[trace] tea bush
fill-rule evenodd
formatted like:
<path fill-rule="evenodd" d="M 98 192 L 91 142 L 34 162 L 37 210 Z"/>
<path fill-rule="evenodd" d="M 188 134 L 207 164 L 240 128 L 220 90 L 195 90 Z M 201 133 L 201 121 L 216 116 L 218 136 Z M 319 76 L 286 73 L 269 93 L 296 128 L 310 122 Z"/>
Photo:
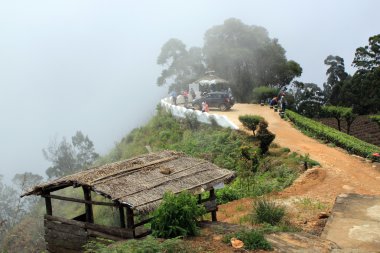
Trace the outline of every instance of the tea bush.
<path fill-rule="evenodd" d="M 365 142 L 361 140 L 320 123 L 308 118 L 302 116 L 292 111 L 288 110 L 287 113 L 288 118 L 296 125 L 300 128 L 312 134 L 317 138 L 322 139 L 335 144 L 340 147 L 346 150 L 350 153 L 358 155 L 363 157 L 367 157 L 371 158 L 372 154 L 379 151 L 379 147 Z"/>

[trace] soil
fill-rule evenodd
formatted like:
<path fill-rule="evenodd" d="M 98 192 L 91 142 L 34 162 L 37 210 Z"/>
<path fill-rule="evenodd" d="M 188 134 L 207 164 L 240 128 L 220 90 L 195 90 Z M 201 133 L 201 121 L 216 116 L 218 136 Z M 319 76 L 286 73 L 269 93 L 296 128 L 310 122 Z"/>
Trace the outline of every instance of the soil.
<path fill-rule="evenodd" d="M 278 112 L 274 112 L 269 107 L 252 104 L 235 104 L 231 110 L 223 112 L 214 110 L 209 113 L 225 115 L 242 130 L 244 130 L 238 119 L 239 115 L 250 114 L 263 116 L 269 123 L 268 129 L 276 135 L 274 142 L 278 144 L 300 154 L 309 154 L 310 158 L 319 162 L 321 166 L 308 170 L 289 187 L 283 191 L 270 197 L 287 205 L 289 220 L 305 231 L 313 234 L 320 235 L 332 206 L 337 196 L 343 193 L 354 193 L 372 195 L 380 195 L 380 165 L 350 154 L 343 150 L 320 142 L 305 135 L 298 130 L 289 122 L 281 118 Z M 253 199 L 242 199 L 219 206 L 218 215 L 218 221 L 233 224 L 244 224 L 244 219 L 251 209 Z M 206 252 L 240 252 L 220 242 L 219 237 L 223 232 L 205 228 L 202 232 L 202 236 L 188 240 L 194 248 L 201 247 Z"/>

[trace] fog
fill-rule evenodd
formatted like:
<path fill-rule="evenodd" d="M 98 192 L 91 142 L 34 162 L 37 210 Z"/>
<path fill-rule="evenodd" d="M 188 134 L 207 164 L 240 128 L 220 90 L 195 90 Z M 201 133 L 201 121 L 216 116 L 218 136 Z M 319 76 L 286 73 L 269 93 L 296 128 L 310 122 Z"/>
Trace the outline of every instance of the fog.
<path fill-rule="evenodd" d="M 124 136 L 132 129 L 142 125 L 153 115 L 160 98 L 167 94 L 167 88 L 158 88 L 155 82 L 162 68 L 155 63 L 162 45 L 171 38 L 178 38 L 188 46 L 202 46 L 204 33 L 213 26 L 222 24 L 224 20 L 234 17 L 249 25 L 258 25 L 266 28 L 271 38 L 277 38 L 287 52 L 287 57 L 298 62 L 304 68 L 300 81 L 316 83 L 321 86 L 326 79 L 323 61 L 329 54 L 338 55 L 344 58 L 348 73 L 354 73 L 351 65 L 356 47 L 367 45 L 369 36 L 379 33 L 378 16 L 380 1 L 293 1 L 289 0 L 275 1 L 207 1 L 203 0 L 175 1 L 158 1 L 38 0 L 0 0 L 0 172 L 8 180 L 16 173 L 28 171 L 45 176 L 45 171 L 50 164 L 44 160 L 41 150 L 54 138 L 71 137 L 79 129 L 93 141 L 97 152 L 105 154 Z"/>

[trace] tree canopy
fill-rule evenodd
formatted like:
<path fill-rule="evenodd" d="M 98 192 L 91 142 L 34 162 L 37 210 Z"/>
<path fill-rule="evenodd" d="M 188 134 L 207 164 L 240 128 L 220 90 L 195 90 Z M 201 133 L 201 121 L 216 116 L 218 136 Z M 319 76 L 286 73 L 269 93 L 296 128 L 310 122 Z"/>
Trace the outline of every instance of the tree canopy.
<path fill-rule="evenodd" d="M 52 163 L 52 166 L 47 169 L 46 173 L 49 178 L 58 177 L 76 172 L 91 165 L 99 156 L 95 151 L 94 145 L 92 141 L 80 131 L 77 131 L 75 136 L 72 137 L 70 144 L 64 137 L 61 142 L 57 144 L 56 140 L 52 141 L 49 145 L 47 149 L 43 149 L 43 154 L 46 159 Z"/>
<path fill-rule="evenodd" d="M 261 86 L 282 87 L 289 84 L 294 78 L 300 76 L 302 72 L 301 66 L 294 61 L 287 61 L 284 48 L 279 44 L 278 40 L 269 38 L 267 30 L 263 27 L 251 25 L 247 25 L 237 19 L 232 18 L 227 20 L 221 25 L 215 26 L 206 31 L 204 38 L 204 44 L 203 48 L 191 48 L 187 51 L 185 46 L 179 39 L 171 39 L 165 43 L 158 58 L 157 63 L 165 67 L 157 81 L 158 85 L 162 85 L 166 83 L 171 82 L 170 88 L 184 89 L 191 82 L 202 76 L 204 73 L 205 69 L 214 70 L 218 75 L 230 82 L 233 93 L 237 100 L 243 102 L 249 102 L 252 98 L 252 90 L 257 87 Z"/>

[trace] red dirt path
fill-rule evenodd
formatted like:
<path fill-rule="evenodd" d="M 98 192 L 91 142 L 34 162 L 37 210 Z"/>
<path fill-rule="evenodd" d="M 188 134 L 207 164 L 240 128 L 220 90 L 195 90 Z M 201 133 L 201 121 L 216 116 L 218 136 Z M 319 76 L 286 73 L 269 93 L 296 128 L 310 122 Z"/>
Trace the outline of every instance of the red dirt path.
<path fill-rule="evenodd" d="M 225 115 L 233 122 L 242 129 L 242 126 L 238 119 L 239 115 L 249 114 L 260 115 L 264 117 L 269 123 L 269 130 L 277 135 L 274 141 L 282 147 L 287 147 L 292 151 L 302 154 L 309 154 L 311 159 L 318 161 L 321 165 L 321 168 L 317 169 L 312 173 L 302 176 L 291 186 L 279 194 L 284 197 L 292 196 L 307 197 L 324 202 L 333 203 L 338 194 L 351 192 L 361 194 L 380 195 L 380 167 L 378 164 L 366 162 L 364 159 L 351 155 L 339 148 L 329 146 L 321 143 L 303 134 L 290 123 L 280 118 L 279 115 L 272 110 L 267 106 L 263 106 L 252 104 L 236 104 L 232 110 L 224 112 L 212 111 L 212 113 Z"/>

